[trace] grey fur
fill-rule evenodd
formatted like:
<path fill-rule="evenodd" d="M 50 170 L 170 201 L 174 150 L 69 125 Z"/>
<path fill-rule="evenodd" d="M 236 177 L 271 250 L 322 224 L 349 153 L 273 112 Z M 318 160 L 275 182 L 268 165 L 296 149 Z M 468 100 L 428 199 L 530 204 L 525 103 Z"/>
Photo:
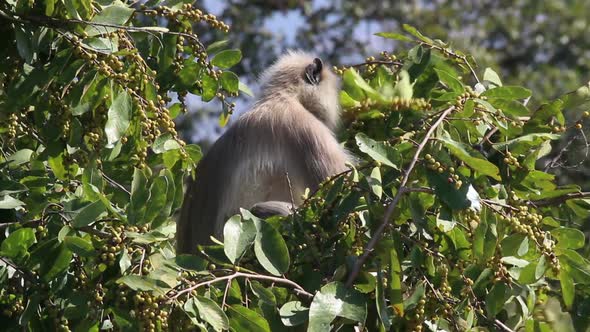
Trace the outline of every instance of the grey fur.
<path fill-rule="evenodd" d="M 252 214 L 259 218 L 266 218 L 278 215 L 283 216 L 287 216 L 291 214 L 293 208 L 292 204 L 287 202 L 281 201 L 265 201 L 267 202 L 262 202 L 254 204 L 250 209 Z"/>
<path fill-rule="evenodd" d="M 305 67 L 313 62 L 314 56 L 299 52 L 290 52 L 283 56 L 262 75 L 262 94 L 250 111 L 241 116 L 213 146 L 200 162 L 196 171 L 196 180 L 189 183 L 177 228 L 177 253 L 194 253 L 198 244 L 211 244 L 210 235 L 221 239 L 225 221 L 242 207 L 249 208 L 260 202 L 275 201 L 301 203 L 301 195 L 306 188 L 315 189 L 322 180 L 346 169 L 345 163 L 350 160 L 348 154 L 339 144 L 332 133 L 339 120 L 338 79 L 326 67 L 322 70 L 320 83 L 315 85 L 304 82 Z M 292 193 L 288 184 L 286 174 L 290 177 Z"/>

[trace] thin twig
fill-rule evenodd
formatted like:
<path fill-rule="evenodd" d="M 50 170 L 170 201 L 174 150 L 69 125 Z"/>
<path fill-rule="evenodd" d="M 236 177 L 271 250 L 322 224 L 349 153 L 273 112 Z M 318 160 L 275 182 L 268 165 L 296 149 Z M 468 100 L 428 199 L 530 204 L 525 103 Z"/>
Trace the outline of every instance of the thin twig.
<path fill-rule="evenodd" d="M 270 281 L 276 283 L 288 285 L 294 288 L 297 293 L 305 296 L 309 298 L 313 298 L 313 294 L 308 292 L 302 287 L 293 281 L 285 278 L 256 274 L 237 272 L 233 273 L 233 274 L 221 277 L 217 277 L 211 280 L 199 283 L 176 293 L 176 294 L 168 298 L 171 300 L 174 300 L 184 294 L 192 292 L 194 290 L 204 286 L 208 286 L 212 284 L 228 280 L 231 280 L 238 277 L 248 278 L 260 280 Z"/>
<path fill-rule="evenodd" d="M 434 193 L 434 189 L 427 187 L 414 187 L 410 188 L 406 188 L 406 192 L 417 192 L 433 194 Z"/>
<path fill-rule="evenodd" d="M 111 234 L 106 232 L 101 231 L 90 226 L 85 226 L 81 227 L 75 227 L 74 229 L 90 234 L 95 235 L 101 238 L 110 238 L 111 236 Z"/>
<path fill-rule="evenodd" d="M 399 61 L 376 60 L 375 60 L 373 61 L 368 61 L 361 63 L 350 65 L 345 65 L 346 68 L 354 68 L 361 67 L 367 65 L 379 64 L 382 65 L 388 65 L 403 66 L 403 63 Z"/>
<path fill-rule="evenodd" d="M 19 267 L 15 264 L 9 260 L 3 257 L 0 257 L 0 261 L 4 262 L 7 265 L 11 267 L 17 271 L 24 278 L 32 282 L 37 282 L 38 280 L 39 279 L 28 270 L 24 270 Z"/>
<path fill-rule="evenodd" d="M 456 53 L 449 49 L 439 46 L 421 41 L 417 41 L 418 44 L 434 49 L 449 55 L 457 59 L 459 59 L 466 65 L 477 82 L 477 83 L 481 83 L 474 69 L 471 65 L 467 59 L 468 58 L 464 55 L 460 55 Z"/>
<path fill-rule="evenodd" d="M 488 199 L 482 199 L 482 203 L 486 205 L 492 207 L 489 205 L 494 205 L 509 209 L 515 211 L 519 211 L 519 209 L 512 206 Z"/>
<path fill-rule="evenodd" d="M 289 175 L 287 171 L 285 171 L 285 173 L 287 184 L 289 189 L 291 204 L 291 211 L 292 213 L 295 209 L 295 205 L 294 201 L 293 190 Z"/>
<path fill-rule="evenodd" d="M 102 173 L 103 178 L 111 185 L 123 191 L 129 195 L 131 195 L 130 191 L 128 191 L 125 187 L 114 180 L 106 175 L 107 174 Z"/>
<path fill-rule="evenodd" d="M 142 275 L 143 273 L 143 265 L 145 258 L 146 251 L 145 248 L 142 248 L 142 255 L 139 264 L 139 274 Z"/>
<path fill-rule="evenodd" d="M 498 319 L 494 319 L 493 322 L 496 326 L 507 332 L 514 332 L 514 330 L 513 330 L 507 326 L 499 320 Z"/>
<path fill-rule="evenodd" d="M 443 112 L 436 122 L 430 127 L 417 149 L 413 158 L 407 168 L 400 184 L 400 188 L 385 212 L 382 223 L 375 232 L 365 249 L 363 253 L 355 263 L 346 283 L 349 288 L 352 285 L 364 263 L 372 252 L 375 246 L 380 239 L 385 229 L 389 224 L 392 215 L 402 195 L 408 192 L 406 185 L 422 151 L 437 127 L 442 123 L 446 116 L 452 112 L 456 106 L 452 106 L 443 111 Z"/>
<path fill-rule="evenodd" d="M 224 308 L 227 305 L 226 302 L 227 297 L 229 290 L 230 287 L 233 280 L 234 279 L 228 279 L 227 282 L 224 293 L 222 302 L 222 306 L 220 307 Z"/>
<path fill-rule="evenodd" d="M 539 200 L 533 201 L 529 201 L 528 204 L 533 206 L 540 207 L 555 205 L 559 204 L 571 199 L 585 198 L 590 197 L 590 192 L 577 192 L 575 193 L 571 193 L 561 196 Z"/>
<path fill-rule="evenodd" d="M 205 49 L 204 45 L 198 39 L 194 34 L 158 29 L 154 29 L 151 27 L 143 27 L 127 26 L 115 24 L 98 22 L 93 22 L 80 19 L 60 19 L 46 16 L 26 15 L 18 15 L 15 13 L 10 13 L 2 12 L 1 15 L 13 21 L 21 23 L 36 23 L 44 26 L 48 26 L 56 28 L 63 27 L 64 24 L 73 23 L 80 24 L 84 24 L 96 27 L 100 27 L 117 29 L 136 32 L 142 32 L 150 34 L 155 34 L 159 33 L 180 36 L 194 40 L 201 49 Z M 105 29 L 104 33 L 109 32 Z"/>

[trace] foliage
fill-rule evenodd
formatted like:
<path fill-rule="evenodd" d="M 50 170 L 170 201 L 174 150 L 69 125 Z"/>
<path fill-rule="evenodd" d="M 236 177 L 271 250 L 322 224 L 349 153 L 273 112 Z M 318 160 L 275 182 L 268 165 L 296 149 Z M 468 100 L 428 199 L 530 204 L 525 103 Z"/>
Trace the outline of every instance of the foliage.
<path fill-rule="evenodd" d="M 525 329 L 531 331 L 588 327 L 590 262 L 577 252 L 585 246 L 585 235 L 570 226 L 588 216 L 588 202 L 577 186 L 556 187 L 553 176 L 535 169 L 535 161 L 550 151 L 550 143 L 564 131 L 580 130 L 581 123 L 565 128 L 563 110 L 588 102 L 588 86 L 531 110 L 524 102 L 532 93 L 523 87 L 503 85 L 499 75 L 487 68 L 480 82 L 470 57 L 406 25 L 407 34 L 387 33 L 382 36 L 411 43 L 413 48 L 396 56 L 385 53 L 353 68 L 337 68 L 344 82 L 340 100 L 345 110 L 344 142 L 360 159 L 350 170 L 327 179 L 316 192 L 307 192 L 302 206 L 290 217 L 261 220 L 244 210 L 225 224 L 223 244 L 202 248 L 198 256 L 175 255 L 173 213 L 181 206 L 183 175 L 193 170 L 201 155 L 198 147 L 182 143 L 172 121 L 184 108 L 184 95 L 195 94 L 205 101 L 220 100 L 225 110 L 220 120 L 225 123 L 233 108 L 227 98 L 245 87 L 229 69 L 241 60 L 241 53 L 220 42 L 204 47 L 193 31 L 194 20 L 226 32 L 227 25 L 183 2 L 171 2 L 165 7 L 152 0 L 136 9 L 118 1 L 0 2 L 3 17 L 11 22 L 1 28 L 12 37 L 2 52 L 0 191 L 0 227 L 5 231 L 0 246 L 0 324 L 6 330 L 214 330 L 261 331 L 353 329 L 378 330 L 428 330 Z M 157 18 L 166 18 L 167 27 L 156 26 Z M 473 88 L 466 82 L 472 79 L 478 82 Z"/>

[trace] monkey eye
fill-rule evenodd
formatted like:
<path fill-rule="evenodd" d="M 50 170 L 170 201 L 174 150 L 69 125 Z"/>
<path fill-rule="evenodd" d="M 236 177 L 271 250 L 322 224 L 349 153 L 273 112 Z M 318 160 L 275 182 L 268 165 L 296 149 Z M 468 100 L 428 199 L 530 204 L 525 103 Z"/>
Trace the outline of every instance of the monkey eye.
<path fill-rule="evenodd" d="M 321 73 L 323 68 L 323 64 L 320 58 L 314 58 L 313 63 L 308 65 L 305 70 L 305 79 L 308 84 L 316 85 L 320 83 L 321 77 Z"/>

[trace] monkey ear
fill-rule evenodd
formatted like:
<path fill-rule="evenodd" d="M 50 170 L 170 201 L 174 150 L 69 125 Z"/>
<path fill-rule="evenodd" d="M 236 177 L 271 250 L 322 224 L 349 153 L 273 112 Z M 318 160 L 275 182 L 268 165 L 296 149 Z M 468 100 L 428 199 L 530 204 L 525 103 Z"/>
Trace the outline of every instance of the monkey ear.
<path fill-rule="evenodd" d="M 321 73 L 323 68 L 323 64 L 320 58 L 314 58 L 313 63 L 308 65 L 305 70 L 305 76 L 306 82 L 310 84 L 315 85 L 319 84 L 319 83 L 321 79 Z"/>

